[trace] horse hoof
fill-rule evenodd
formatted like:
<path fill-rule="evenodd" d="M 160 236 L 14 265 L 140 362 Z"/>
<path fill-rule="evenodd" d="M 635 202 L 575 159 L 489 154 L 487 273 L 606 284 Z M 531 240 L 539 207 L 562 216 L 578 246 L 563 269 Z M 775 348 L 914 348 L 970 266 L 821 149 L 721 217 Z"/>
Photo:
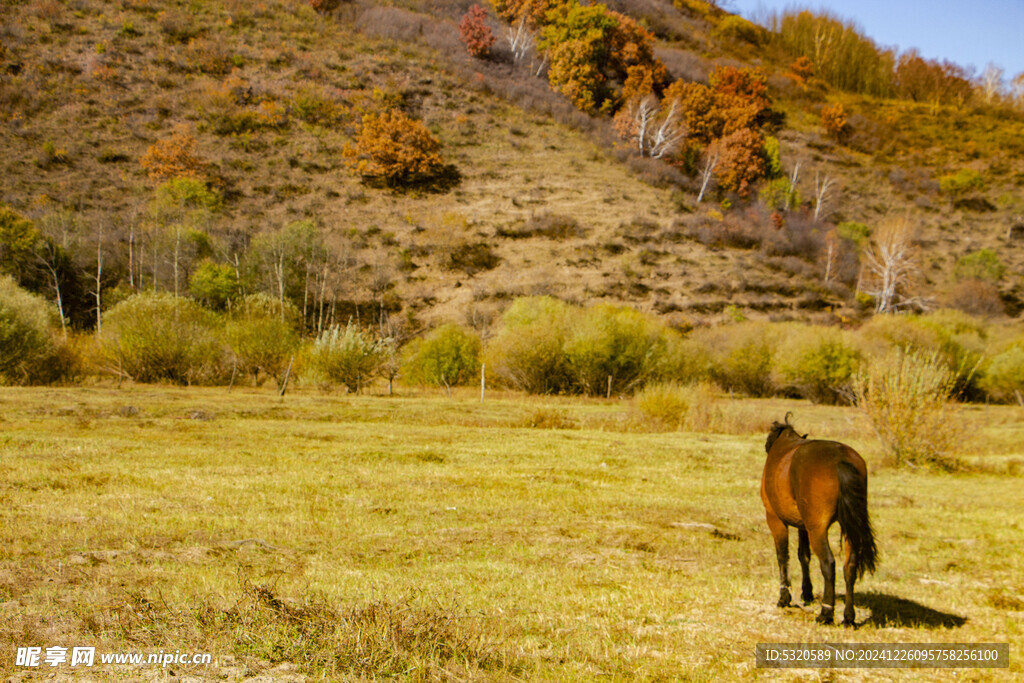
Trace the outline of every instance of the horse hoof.
<path fill-rule="evenodd" d="M 812 593 L 806 593 L 801 596 L 804 605 L 809 605 L 814 601 L 814 597 Z"/>
<path fill-rule="evenodd" d="M 780 593 L 780 597 L 777 606 L 781 608 L 790 606 L 791 602 L 791 595 L 788 589 L 783 589 Z"/>
<path fill-rule="evenodd" d="M 833 617 L 833 613 L 830 611 L 827 612 L 823 611 L 817 616 L 816 621 L 817 623 L 829 625 L 834 623 Z"/>
<path fill-rule="evenodd" d="M 856 628 L 856 624 L 854 619 L 844 617 L 842 623 L 843 627 Z"/>

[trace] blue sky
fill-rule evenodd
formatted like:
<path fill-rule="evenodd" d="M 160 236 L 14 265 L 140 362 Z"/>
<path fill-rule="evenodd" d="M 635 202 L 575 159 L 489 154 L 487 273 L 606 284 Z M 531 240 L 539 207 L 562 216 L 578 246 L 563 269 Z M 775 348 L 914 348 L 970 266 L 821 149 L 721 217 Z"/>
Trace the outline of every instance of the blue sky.
<path fill-rule="evenodd" d="M 752 20 L 765 10 L 781 10 L 792 6 L 829 9 L 845 19 L 852 19 L 862 28 L 864 33 L 883 46 L 898 46 L 900 51 L 916 47 L 923 57 L 931 59 L 948 59 L 963 66 L 974 66 L 979 73 L 991 62 L 1003 67 L 1008 78 L 1024 71 L 1024 0 L 811 0 L 794 4 L 793 0 L 724 0 L 721 5 Z"/>

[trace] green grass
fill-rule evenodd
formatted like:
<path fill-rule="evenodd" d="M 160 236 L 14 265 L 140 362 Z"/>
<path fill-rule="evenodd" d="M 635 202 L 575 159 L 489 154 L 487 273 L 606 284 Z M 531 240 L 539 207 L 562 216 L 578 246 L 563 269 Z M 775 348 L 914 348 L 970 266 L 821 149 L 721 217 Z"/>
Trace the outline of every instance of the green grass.
<path fill-rule="evenodd" d="M 648 433 L 629 420 L 627 403 L 496 394 L 482 404 L 468 392 L 449 401 L 433 393 L 392 398 L 295 394 L 282 398 L 255 390 L 136 388 L 0 389 L 0 640 L 6 643 L 0 673 L 13 675 L 15 646 L 94 645 L 101 651 L 202 651 L 214 654 L 215 665 L 178 671 L 204 677 L 301 672 L 315 678 L 496 679 L 755 679 L 754 643 L 797 641 L 1007 641 L 1019 649 L 1024 588 L 1018 476 L 1021 428 L 1013 408 L 971 409 L 964 419 L 978 445 L 964 455 L 988 472 L 952 475 L 875 468 L 869 498 L 882 559 L 879 572 L 858 584 L 858 631 L 816 626 L 814 608 L 778 610 L 774 556 L 758 494 L 764 434 Z M 795 409 L 797 424 L 817 436 L 847 439 L 874 463 L 880 449 L 854 411 L 780 400 L 724 403 L 724 409 L 769 420 Z M 578 429 L 537 429 L 538 416 L 554 416 Z M 90 675 L 131 677 L 139 671 L 107 664 Z M 920 674 L 921 680 L 955 676 L 937 669 Z"/>

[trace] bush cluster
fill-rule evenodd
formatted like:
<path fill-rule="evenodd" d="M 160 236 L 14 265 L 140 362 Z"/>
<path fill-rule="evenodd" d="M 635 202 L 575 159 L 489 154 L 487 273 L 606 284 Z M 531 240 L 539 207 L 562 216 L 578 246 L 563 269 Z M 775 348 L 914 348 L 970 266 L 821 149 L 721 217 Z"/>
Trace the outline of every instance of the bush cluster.
<path fill-rule="evenodd" d="M 600 395 L 629 393 L 662 374 L 669 363 L 670 348 L 678 336 L 658 319 L 627 307 L 599 305 L 584 309 L 566 304 L 550 297 L 532 297 L 517 300 L 504 315 L 497 331 L 486 350 L 486 359 L 495 376 L 512 387 L 532 393 L 577 393 Z"/>
<path fill-rule="evenodd" d="M 142 292 L 125 298 L 104 314 L 101 336 L 91 350 L 78 337 L 58 335 L 53 305 L 19 288 L 11 277 L 2 277 L 0 287 L 0 381 L 7 383 L 40 383 L 72 380 L 82 375 L 89 359 L 92 372 L 113 373 L 139 381 L 187 384 L 224 384 L 248 378 L 257 386 L 270 376 L 280 384 L 292 366 L 303 381 L 327 389 L 340 385 L 355 393 L 380 378 L 451 388 L 479 381 L 481 363 L 486 364 L 488 381 L 533 394 L 629 395 L 657 382 L 690 385 L 708 380 L 726 392 L 752 396 L 802 397 L 818 403 L 848 403 L 856 396 L 855 381 L 897 353 L 928 357 L 951 377 L 950 396 L 960 401 L 1024 401 L 1024 334 L 952 309 L 921 315 L 877 315 L 855 331 L 804 324 L 742 321 L 679 332 L 654 315 L 607 304 L 580 307 L 546 296 L 517 298 L 494 325 L 486 345 L 477 332 L 454 324 L 443 325 L 399 349 L 397 342 L 353 325 L 329 328 L 303 342 L 300 314 L 291 303 L 262 293 L 201 306 L 196 299 Z"/>
<path fill-rule="evenodd" d="M 393 346 L 393 341 L 389 339 L 379 339 L 350 322 L 343 328 L 337 325 L 330 327 L 317 336 L 308 353 L 307 378 L 322 389 L 329 389 L 339 384 L 352 393 L 357 393 L 380 374 Z"/>
<path fill-rule="evenodd" d="M 43 298 L 19 288 L 11 276 L 0 275 L 0 384 L 31 382 L 41 360 L 45 359 L 53 350 L 50 328 L 50 306 Z"/>
<path fill-rule="evenodd" d="M 929 465 L 949 469 L 956 464 L 947 456 L 962 427 L 952 418 L 956 408 L 951 401 L 957 379 L 939 354 L 898 349 L 870 365 L 864 373 L 858 375 L 854 384 L 856 403 L 866 413 L 894 465 Z"/>

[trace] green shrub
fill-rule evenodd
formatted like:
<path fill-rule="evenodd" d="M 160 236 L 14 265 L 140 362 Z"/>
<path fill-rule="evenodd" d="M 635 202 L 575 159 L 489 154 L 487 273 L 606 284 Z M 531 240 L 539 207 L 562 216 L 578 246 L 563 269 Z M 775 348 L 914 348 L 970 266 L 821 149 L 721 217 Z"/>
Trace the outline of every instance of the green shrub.
<path fill-rule="evenodd" d="M 862 362 L 862 355 L 839 329 L 802 326 L 792 326 L 787 332 L 779 347 L 777 365 L 782 381 L 794 387 L 801 396 L 817 403 L 835 404 L 849 400 L 851 383 Z"/>
<path fill-rule="evenodd" d="M 639 426 L 655 431 L 666 431 L 683 430 L 701 432 L 723 431 L 735 433 L 747 433 L 758 428 L 754 424 L 738 425 L 727 417 L 717 396 L 715 387 L 706 380 L 693 384 L 683 385 L 673 382 L 655 382 L 649 384 L 635 394 L 632 403 L 632 411 Z"/>
<path fill-rule="evenodd" d="M 236 298 L 239 292 L 239 283 L 235 268 L 228 264 L 218 264 L 208 260 L 203 260 L 192 272 L 189 279 L 189 286 L 191 295 L 209 308 L 216 310 L 222 310 L 226 308 L 229 302 Z"/>
<path fill-rule="evenodd" d="M 777 328 L 765 323 L 755 322 L 745 322 L 699 331 L 694 334 L 695 341 L 701 343 L 707 351 L 710 361 L 709 376 L 723 389 L 758 397 L 771 395 L 775 389 L 772 377 L 772 370 L 777 341 Z"/>
<path fill-rule="evenodd" d="M 762 203 L 768 208 L 774 210 L 787 210 L 795 208 L 799 206 L 801 202 L 799 194 L 787 178 L 777 178 L 764 185 L 759 193 L 759 197 Z"/>
<path fill-rule="evenodd" d="M 377 339 L 350 322 L 344 328 L 336 325 L 323 331 L 314 342 L 310 352 L 309 363 L 310 378 L 323 389 L 328 389 L 337 384 L 344 385 L 349 392 L 357 393 L 379 373 L 383 364 L 392 355 L 393 343 L 390 339 Z"/>
<path fill-rule="evenodd" d="M 0 273 L 5 273 L 16 278 L 24 278 L 36 261 L 35 251 L 40 239 L 40 235 L 33 222 L 23 216 L 7 205 L 0 202 Z"/>
<path fill-rule="evenodd" d="M 1015 401 L 1024 406 L 1024 345 L 1017 343 L 993 356 L 979 381 L 980 386 L 988 396 L 997 401 Z"/>
<path fill-rule="evenodd" d="M 669 332 L 666 345 L 665 354 L 658 376 L 664 380 L 681 384 L 688 385 L 708 379 L 710 372 L 711 359 L 707 348 L 696 338 L 692 336 L 685 337 L 679 334 Z"/>
<path fill-rule="evenodd" d="M 599 305 L 587 309 L 574 319 L 570 336 L 565 345 L 565 356 L 576 387 L 585 394 L 602 395 L 609 391 L 614 393 L 629 392 L 658 375 L 665 360 L 669 330 L 660 320 L 631 308 L 608 305 Z"/>
<path fill-rule="evenodd" d="M 225 352 L 217 331 L 216 316 L 192 300 L 165 293 L 135 295 L 121 302 L 103 315 L 103 346 L 120 370 L 139 382 L 169 381 L 181 384 L 212 383 L 223 379 L 225 372 Z"/>
<path fill-rule="evenodd" d="M 981 174 L 977 171 L 970 169 L 962 169 L 954 173 L 943 176 L 939 179 L 940 192 L 957 197 L 964 195 L 973 190 L 980 190 L 983 186 L 983 182 Z"/>
<path fill-rule="evenodd" d="M 938 343 L 938 351 L 955 377 L 954 396 L 963 400 L 978 400 L 982 398 L 978 383 L 980 376 L 978 372 L 986 350 L 988 333 L 986 327 L 983 323 L 969 315 L 960 311 L 945 309 L 926 314 L 920 317 L 919 321 L 924 328 L 932 330 Z"/>
<path fill-rule="evenodd" d="M 877 434 L 887 455 L 895 465 L 929 465 L 947 469 L 956 468 L 956 461 L 949 452 L 961 433 L 962 426 L 956 416 L 958 406 L 950 400 L 957 380 L 939 354 L 898 350 L 872 362 L 856 378 L 853 386 L 856 403 L 866 414 Z"/>
<path fill-rule="evenodd" d="M 292 304 L 285 302 L 283 307 L 277 299 L 262 293 L 248 296 L 233 309 L 225 330 L 225 335 L 237 369 L 252 376 L 255 385 L 262 384 L 261 372 L 274 378 L 280 386 L 299 346 L 299 336 L 296 330 L 299 313 Z"/>
<path fill-rule="evenodd" d="M 848 221 L 839 224 L 836 229 L 839 236 L 852 242 L 863 248 L 869 244 L 871 233 L 871 228 L 863 223 Z"/>
<path fill-rule="evenodd" d="M 20 383 L 31 381 L 38 362 L 53 352 L 53 346 L 50 330 L 50 306 L 43 298 L 19 288 L 11 276 L 0 275 L 0 383 Z"/>
<path fill-rule="evenodd" d="M 957 281 L 970 280 L 978 280 L 992 282 L 998 282 L 1004 275 L 1006 267 L 993 249 L 984 248 L 960 257 L 957 261 L 954 268 L 954 276 Z"/>
<path fill-rule="evenodd" d="M 167 212 L 178 214 L 183 211 L 194 211 L 213 212 L 218 210 L 221 206 L 222 199 L 220 194 L 201 179 L 193 177 L 175 177 L 159 185 L 156 189 L 156 197 L 154 207 L 157 212 Z"/>
<path fill-rule="evenodd" d="M 691 387 L 669 382 L 655 382 L 647 385 L 633 396 L 632 403 L 634 411 L 639 415 L 641 419 L 660 430 L 675 430 L 683 428 L 693 400 L 693 391 Z"/>
<path fill-rule="evenodd" d="M 760 45 L 766 39 L 766 30 L 737 15 L 727 15 L 717 25 L 711 34 L 718 39 L 731 39 L 745 42 L 755 45 Z"/>
<path fill-rule="evenodd" d="M 986 331 L 983 325 L 965 313 L 951 310 L 941 310 L 924 316 L 906 315 L 876 315 L 859 330 L 860 347 L 868 357 L 880 358 L 895 350 L 914 351 L 927 355 L 936 353 L 955 377 L 954 395 L 971 401 L 979 397 L 977 369 L 985 348 Z"/>
<path fill-rule="evenodd" d="M 415 341 L 408 346 L 405 374 L 410 381 L 422 384 L 432 384 L 444 387 L 450 396 L 452 387 L 467 384 L 474 380 L 480 370 L 480 355 L 481 345 L 478 335 L 455 324 L 448 323 L 432 331 L 426 338 Z"/>
<path fill-rule="evenodd" d="M 574 318 L 579 311 L 550 296 L 518 298 L 503 315 L 499 329 L 486 347 L 485 360 L 489 374 L 502 382 L 522 391 L 535 394 L 560 393 L 570 391 L 572 382 L 564 348 Z"/>
<path fill-rule="evenodd" d="M 771 136 L 765 136 L 764 151 L 767 165 L 766 172 L 766 177 L 770 179 L 780 178 L 782 174 L 780 143 L 777 137 Z M 790 188 L 791 193 L 794 188 Z"/>

